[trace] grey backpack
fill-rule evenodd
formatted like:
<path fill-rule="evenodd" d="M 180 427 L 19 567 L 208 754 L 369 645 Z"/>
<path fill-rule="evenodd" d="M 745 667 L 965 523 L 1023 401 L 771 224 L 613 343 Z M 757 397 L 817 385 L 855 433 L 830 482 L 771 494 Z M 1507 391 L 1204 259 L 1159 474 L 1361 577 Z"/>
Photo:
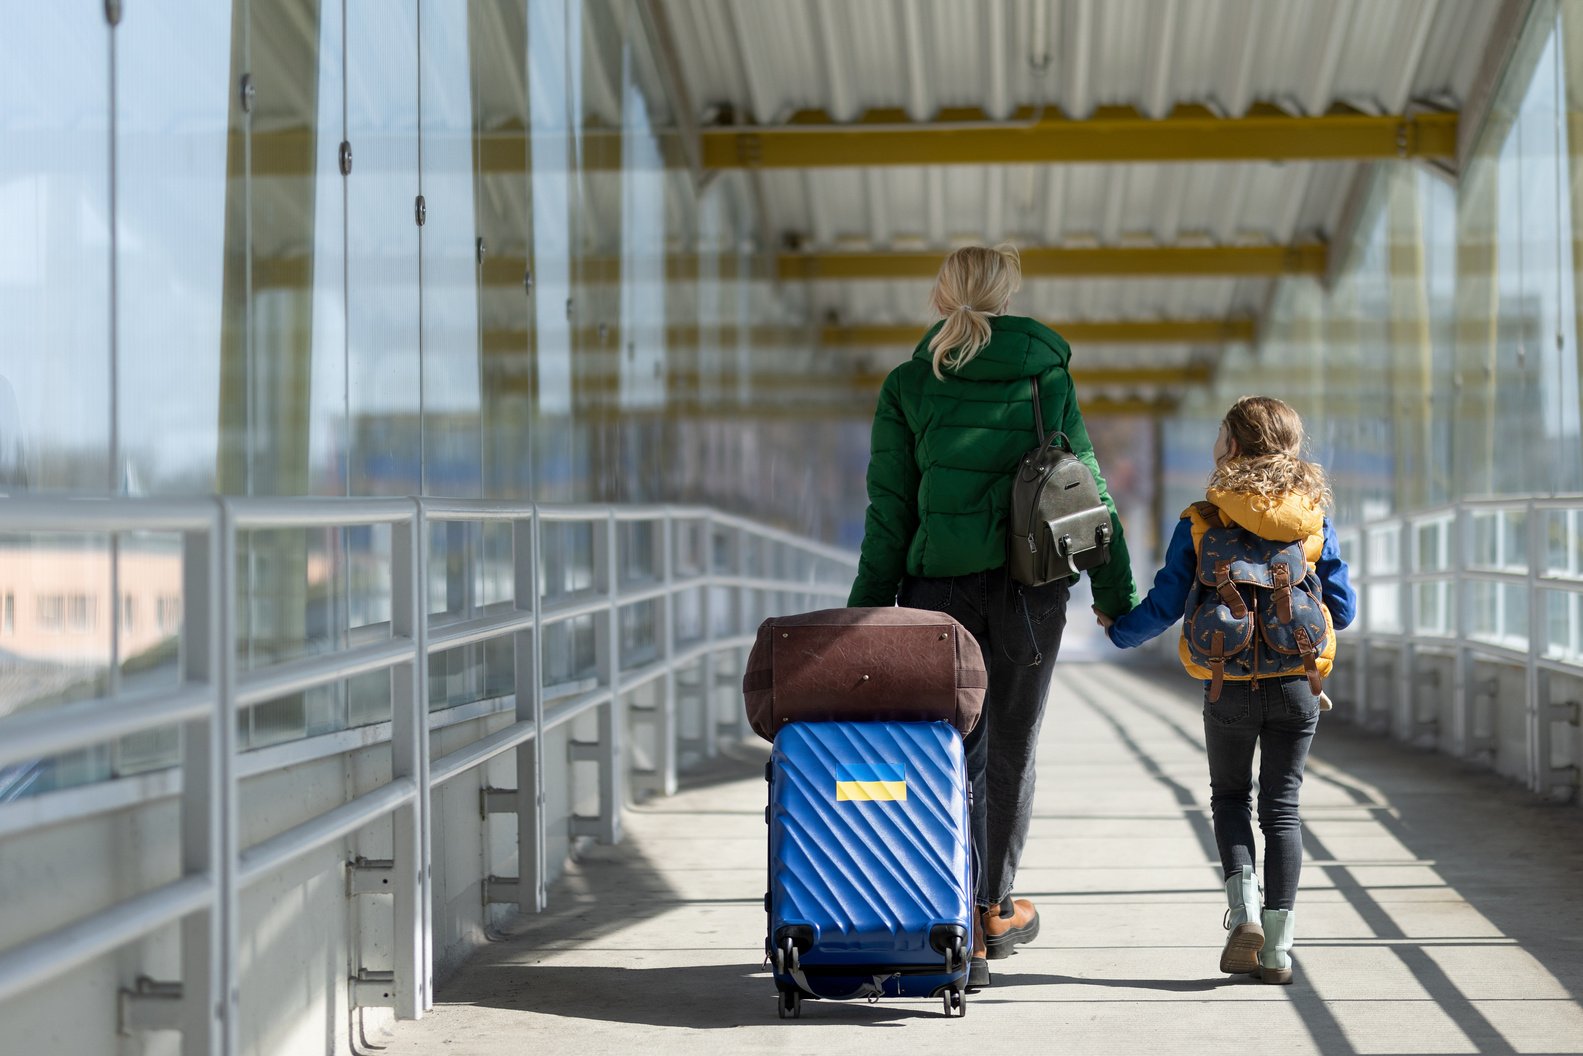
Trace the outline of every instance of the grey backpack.
<path fill-rule="evenodd" d="M 1037 445 L 1022 457 L 1013 480 L 1007 543 L 1007 567 L 1012 578 L 1025 585 L 1036 586 L 1077 575 L 1109 561 L 1112 530 L 1110 510 L 1101 500 L 1093 474 L 1073 453 L 1069 439 L 1058 430 L 1045 434 L 1037 378 L 1031 378 Z"/>

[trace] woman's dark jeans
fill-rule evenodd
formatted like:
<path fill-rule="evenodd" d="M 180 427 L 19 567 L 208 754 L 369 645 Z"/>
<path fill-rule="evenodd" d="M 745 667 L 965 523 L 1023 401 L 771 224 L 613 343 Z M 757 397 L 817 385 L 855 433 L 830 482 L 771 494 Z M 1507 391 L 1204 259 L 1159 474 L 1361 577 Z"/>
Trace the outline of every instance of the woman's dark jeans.
<path fill-rule="evenodd" d="M 1215 835 L 1225 874 L 1252 868 L 1256 857 L 1251 822 L 1252 761 L 1255 745 L 1260 747 L 1258 810 L 1260 827 L 1265 837 L 1264 906 L 1270 909 L 1293 909 L 1298 886 L 1302 854 L 1299 796 L 1306 760 L 1318 720 L 1320 704 L 1304 676 L 1225 682 L 1217 702 L 1205 701 L 1203 714 L 1212 793 L 1211 804 Z"/>
<path fill-rule="evenodd" d="M 980 721 L 964 741 L 972 799 L 971 811 L 972 835 L 978 868 L 976 901 L 981 908 L 1000 903 L 1003 910 L 1010 908 L 1010 893 L 1029 828 L 1035 781 L 1035 752 L 1053 667 L 1066 621 L 1069 586 L 1065 581 L 1029 588 L 1010 580 L 1003 568 L 948 578 L 907 577 L 900 586 L 898 605 L 944 612 L 958 620 L 978 641 L 988 672 L 988 688 Z"/>

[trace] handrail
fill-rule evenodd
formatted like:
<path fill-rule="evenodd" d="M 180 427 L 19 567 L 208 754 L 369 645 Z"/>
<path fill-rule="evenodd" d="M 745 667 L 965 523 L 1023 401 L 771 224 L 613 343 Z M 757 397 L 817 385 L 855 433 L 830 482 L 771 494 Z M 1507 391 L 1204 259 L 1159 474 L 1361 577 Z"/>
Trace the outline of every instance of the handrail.
<path fill-rule="evenodd" d="M 616 838 L 624 794 L 623 695 L 639 689 L 662 696 L 659 729 L 675 738 L 676 671 L 703 662 L 706 686 L 714 683 L 713 657 L 752 644 L 751 614 L 766 607 L 841 604 L 856 565 L 854 554 L 704 507 L 555 505 L 488 500 L 291 498 L 75 499 L 24 496 L 0 502 L 0 531 L 43 533 L 173 532 L 181 534 L 184 616 L 180 632 L 181 680 L 165 687 L 122 692 L 113 680 L 104 697 L 0 716 L 0 767 L 178 724 L 183 730 L 181 805 L 184 876 L 170 883 L 112 904 L 0 952 L 0 1000 L 178 920 L 201 944 L 184 943 L 181 1029 L 204 1033 L 210 1051 L 229 1056 L 237 1046 L 234 1006 L 220 996 L 235 989 L 238 892 L 270 873 L 385 816 L 395 817 L 396 859 L 420 858 L 421 866 L 395 869 L 390 888 L 396 895 L 395 1000 L 398 1014 L 415 1018 L 433 1003 L 428 833 L 433 789 L 508 751 L 518 750 L 519 774 L 543 774 L 538 759 L 545 733 L 595 709 L 600 713 L 600 745 L 578 751 L 600 764 L 600 818 L 570 818 L 571 831 Z M 245 849 L 237 847 L 235 714 L 271 700 L 380 669 L 392 672 L 392 718 L 361 746 L 389 745 L 391 777 Z M 240 533 L 263 529 L 335 530 L 370 525 L 391 526 L 389 637 L 235 671 L 239 601 L 235 556 Z M 427 659 L 431 653 L 502 639 L 515 642 L 519 666 L 516 720 L 436 759 L 428 751 Z M 519 597 L 511 606 L 431 615 L 427 601 L 430 522 L 500 522 L 513 526 L 512 564 Z M 579 616 L 594 616 L 600 655 L 597 686 L 546 702 L 541 637 L 544 630 Z M 595 588 L 559 600 L 519 596 L 543 580 L 542 523 L 584 524 L 595 534 Z M 538 791 L 518 789 L 522 906 L 542 904 L 544 825 Z M 662 637 L 658 658 L 627 668 L 619 649 L 620 612 L 652 603 Z M 658 526 L 650 541 L 661 551 L 637 562 L 646 573 L 625 582 L 618 528 L 643 521 Z M 677 574 L 681 526 L 708 533 L 700 570 Z M 680 596 L 701 604 L 702 634 L 684 640 L 673 616 Z M 793 578 L 775 573 L 811 559 L 816 563 Z M 122 788 L 108 810 L 137 805 Z M 679 753 L 668 741 L 658 749 L 670 767 Z M 749 566 L 750 542 L 767 564 Z M 657 789 L 674 788 L 674 779 L 662 774 Z M 717 567 L 723 537 L 728 567 Z"/>
<path fill-rule="evenodd" d="M 1474 701 L 1493 698 L 1492 709 L 1515 705 L 1475 684 L 1475 663 L 1492 663 L 1523 672 L 1525 778 L 1531 791 L 1554 798 L 1577 794 L 1578 764 L 1556 768 L 1551 755 L 1556 725 L 1577 720 L 1551 699 L 1553 677 L 1583 678 L 1583 567 L 1551 568 L 1550 534 L 1556 514 L 1566 515 L 1559 525 L 1570 542 L 1562 551 L 1574 567 L 1583 551 L 1583 496 L 1483 496 L 1338 527 L 1360 597 L 1358 621 L 1345 634 L 1361 654 L 1352 663 L 1355 708 L 1363 720 L 1411 740 L 1435 743 L 1442 750 L 1491 762 L 1503 724 L 1495 715 L 1481 723 Z M 1413 694 L 1420 656 L 1450 657 L 1452 676 L 1448 694 L 1450 725 L 1420 714 Z M 1572 608 L 1566 624 L 1573 639 L 1557 650 L 1549 638 L 1548 604 L 1557 597 Z M 1376 652 L 1394 662 L 1394 691 L 1381 700 L 1370 680 Z M 1374 568 L 1372 538 L 1395 534 L 1395 559 L 1390 568 Z M 1396 612 L 1375 608 L 1385 598 Z M 1474 553 L 1479 542 L 1490 548 L 1486 554 Z M 1427 540 L 1433 553 L 1420 552 Z"/>

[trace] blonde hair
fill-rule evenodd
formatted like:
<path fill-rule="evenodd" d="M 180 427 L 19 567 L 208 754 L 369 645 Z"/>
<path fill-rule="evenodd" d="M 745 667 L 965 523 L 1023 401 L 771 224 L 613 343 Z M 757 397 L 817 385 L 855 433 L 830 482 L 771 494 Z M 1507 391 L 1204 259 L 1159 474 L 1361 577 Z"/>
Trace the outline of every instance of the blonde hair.
<path fill-rule="evenodd" d="M 1300 457 L 1305 437 L 1301 420 L 1294 408 L 1277 398 L 1265 396 L 1244 396 L 1234 403 L 1222 422 L 1238 451 L 1214 470 L 1209 482 L 1210 488 L 1258 495 L 1271 500 L 1293 492 L 1305 497 L 1317 508 L 1326 510 L 1331 504 L 1333 496 L 1322 467 Z"/>
<path fill-rule="evenodd" d="M 1021 287 L 1020 258 L 1014 245 L 1003 242 L 995 247 L 967 246 L 953 251 L 942 264 L 930 296 L 930 307 L 945 319 L 944 324 L 930 340 L 934 374 L 943 381 L 942 366 L 959 370 L 990 342 L 992 332 L 989 316 L 1004 314 L 1013 294 Z"/>

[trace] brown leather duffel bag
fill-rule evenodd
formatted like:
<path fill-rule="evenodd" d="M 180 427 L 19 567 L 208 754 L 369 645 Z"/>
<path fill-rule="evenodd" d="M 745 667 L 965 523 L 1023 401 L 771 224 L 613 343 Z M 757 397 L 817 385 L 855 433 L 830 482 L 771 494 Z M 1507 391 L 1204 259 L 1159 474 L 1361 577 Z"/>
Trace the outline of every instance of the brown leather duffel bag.
<path fill-rule="evenodd" d="M 754 731 L 769 741 L 783 724 L 794 721 L 948 721 L 965 735 L 977 724 L 987 686 L 987 674 L 977 642 L 957 620 L 941 612 L 900 607 L 850 607 L 770 618 L 761 623 L 742 682 L 747 716 Z"/>

